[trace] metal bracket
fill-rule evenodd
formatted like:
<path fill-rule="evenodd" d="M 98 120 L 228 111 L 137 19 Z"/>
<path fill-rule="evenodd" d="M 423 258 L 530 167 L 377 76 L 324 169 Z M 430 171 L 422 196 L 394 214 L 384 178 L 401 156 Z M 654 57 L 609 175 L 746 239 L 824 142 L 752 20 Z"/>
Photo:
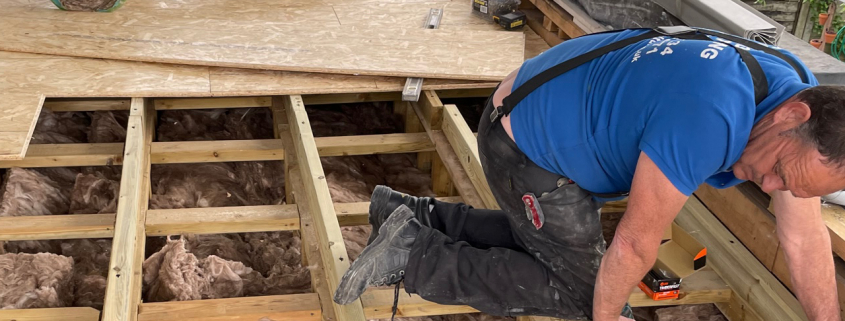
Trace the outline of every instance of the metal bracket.
<path fill-rule="evenodd" d="M 420 96 L 423 82 L 423 78 L 407 78 L 405 85 L 402 92 L 402 100 L 415 102 L 418 101 Z M 429 14 L 426 19 L 423 27 L 426 29 L 437 29 L 442 19 L 443 9 L 431 8 Z"/>

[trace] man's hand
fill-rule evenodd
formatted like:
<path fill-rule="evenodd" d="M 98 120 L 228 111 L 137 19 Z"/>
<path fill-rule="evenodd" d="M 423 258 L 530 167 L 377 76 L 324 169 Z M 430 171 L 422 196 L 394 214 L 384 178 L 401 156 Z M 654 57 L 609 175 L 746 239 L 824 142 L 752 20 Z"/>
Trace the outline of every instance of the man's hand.
<path fill-rule="evenodd" d="M 594 295 L 593 321 L 605 321 L 631 320 L 620 316 L 623 307 L 634 287 L 654 264 L 662 236 L 688 198 L 676 188 L 649 157 L 641 152 L 635 172 L 628 203 L 628 207 L 617 228 L 615 236 L 602 261 L 598 273 Z"/>
<path fill-rule="evenodd" d="M 821 217 L 820 201 L 818 197 L 802 199 L 794 197 L 790 192 L 772 191 L 774 209 L 777 220 L 777 234 L 791 274 L 792 288 L 810 320 L 840 320 L 839 308 L 831 246 L 828 231 Z"/>
<path fill-rule="evenodd" d="M 619 321 L 636 321 L 633 319 L 622 316 L 620 316 L 618 320 Z"/>

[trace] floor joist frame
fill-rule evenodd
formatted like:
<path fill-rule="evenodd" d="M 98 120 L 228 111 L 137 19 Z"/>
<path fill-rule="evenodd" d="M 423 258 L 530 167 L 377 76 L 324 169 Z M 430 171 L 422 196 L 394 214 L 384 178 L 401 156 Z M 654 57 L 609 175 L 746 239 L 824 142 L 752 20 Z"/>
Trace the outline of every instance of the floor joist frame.
<path fill-rule="evenodd" d="M 1 161 L 0 168 L 123 165 L 120 205 L 117 214 L 60 215 L 0 218 L 0 240 L 32 240 L 86 238 L 115 238 L 105 309 L 102 313 L 104 320 L 226 320 L 255 319 L 266 316 L 274 320 L 360 320 L 390 317 L 394 290 L 383 288 L 370 289 L 354 304 L 340 306 L 330 302 L 331 293 L 349 264 L 339 227 L 367 224 L 367 203 L 332 203 L 318 157 L 386 153 L 416 153 L 431 155 L 431 167 L 433 183 L 446 201 L 461 201 L 480 208 L 497 208 L 479 164 L 475 137 L 454 105 L 443 105 L 439 91 L 424 91 L 420 101 L 396 109 L 407 118 L 419 122 L 419 129 L 400 134 L 314 138 L 304 108 L 310 101 L 316 104 L 369 101 L 396 101 L 400 93 L 349 94 L 263 97 L 185 98 L 144 98 L 99 100 L 92 104 L 82 100 L 49 100 L 44 106 L 55 111 L 119 110 L 130 109 L 130 129 L 126 144 L 75 144 L 64 146 L 31 146 L 25 158 L 18 161 Z M 141 303 L 140 268 L 145 237 L 185 233 L 205 234 L 270 231 L 300 231 L 306 262 L 318 267 L 312 271 L 313 293 L 288 295 L 177 302 Z M 150 164 L 242 161 L 275 160 L 285 162 L 289 204 L 282 205 L 166 210 L 148 210 Z M 153 142 L 155 109 L 200 109 L 230 107 L 268 107 L 273 113 L 276 138 L 271 140 L 183 142 Z M 686 281 L 679 300 L 652 301 L 639 290 L 633 291 L 629 301 L 634 306 L 643 306 L 712 303 L 745 303 L 746 297 L 740 297 L 715 266 L 713 271 L 702 271 Z M 397 316 L 410 317 L 475 312 L 467 306 L 442 306 L 414 296 L 401 296 Z M 8 310 L 0 311 L 0 321 L 12 315 L 19 321 L 59 317 L 71 320 L 98 320 L 100 314 L 86 308 L 34 309 L 15 315 Z M 443 98 L 482 97 L 490 94 L 490 90 L 444 90 Z M 624 211 L 624 202 L 607 206 L 610 211 Z M 754 318 L 732 317 L 731 321 L 750 320 Z"/>

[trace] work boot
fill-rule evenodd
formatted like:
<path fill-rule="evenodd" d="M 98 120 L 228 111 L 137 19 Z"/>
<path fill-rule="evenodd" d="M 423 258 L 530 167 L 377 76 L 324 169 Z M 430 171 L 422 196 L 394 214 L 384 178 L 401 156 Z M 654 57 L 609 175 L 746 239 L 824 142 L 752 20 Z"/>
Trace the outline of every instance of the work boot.
<path fill-rule="evenodd" d="M 339 304 L 349 304 L 358 298 L 368 286 L 397 285 L 403 279 L 411 248 L 421 228 L 420 223 L 414 218 L 414 214 L 407 206 L 399 206 L 387 219 L 380 228 L 379 235 L 372 244 L 367 246 L 346 272 L 342 278 L 334 296 L 334 301 Z"/>
<path fill-rule="evenodd" d="M 387 219 L 396 209 L 402 205 L 406 205 L 414 214 L 415 218 L 424 226 L 431 227 L 430 218 L 430 208 L 433 204 L 432 198 L 428 197 L 417 197 L 394 191 L 389 187 L 382 185 L 377 185 L 373 192 L 369 209 L 369 221 L 373 228 L 367 243 L 369 245 L 378 237 L 380 228 Z"/>

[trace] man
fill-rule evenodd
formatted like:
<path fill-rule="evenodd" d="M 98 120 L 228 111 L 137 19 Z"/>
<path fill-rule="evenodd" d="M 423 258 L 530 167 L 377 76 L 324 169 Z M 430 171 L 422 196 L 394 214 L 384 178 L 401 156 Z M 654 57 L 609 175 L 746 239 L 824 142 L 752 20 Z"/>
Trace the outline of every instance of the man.
<path fill-rule="evenodd" d="M 590 35 L 567 41 L 530 60 L 507 77 L 490 98 L 479 128 L 479 150 L 486 177 L 502 211 L 481 210 L 397 193 L 381 185 L 373 193 L 369 219 L 374 227 L 372 242 L 344 276 L 334 298 L 341 305 L 355 300 L 367 286 L 398 284 L 404 278 L 406 291 L 441 304 L 465 304 L 494 315 L 540 315 L 571 319 L 630 320 L 632 316 L 625 300 L 655 261 L 661 236 L 694 190 L 704 182 L 723 189 L 749 179 L 773 194 L 779 236 L 792 275 L 793 289 L 811 320 L 840 320 L 829 237 L 821 218 L 818 197 L 845 187 L 845 88 L 820 86 L 807 69 L 792 53 L 711 31 L 668 28 L 655 31 L 638 29 Z M 605 254 L 599 210 L 604 200 L 629 196 L 628 207 Z"/>

